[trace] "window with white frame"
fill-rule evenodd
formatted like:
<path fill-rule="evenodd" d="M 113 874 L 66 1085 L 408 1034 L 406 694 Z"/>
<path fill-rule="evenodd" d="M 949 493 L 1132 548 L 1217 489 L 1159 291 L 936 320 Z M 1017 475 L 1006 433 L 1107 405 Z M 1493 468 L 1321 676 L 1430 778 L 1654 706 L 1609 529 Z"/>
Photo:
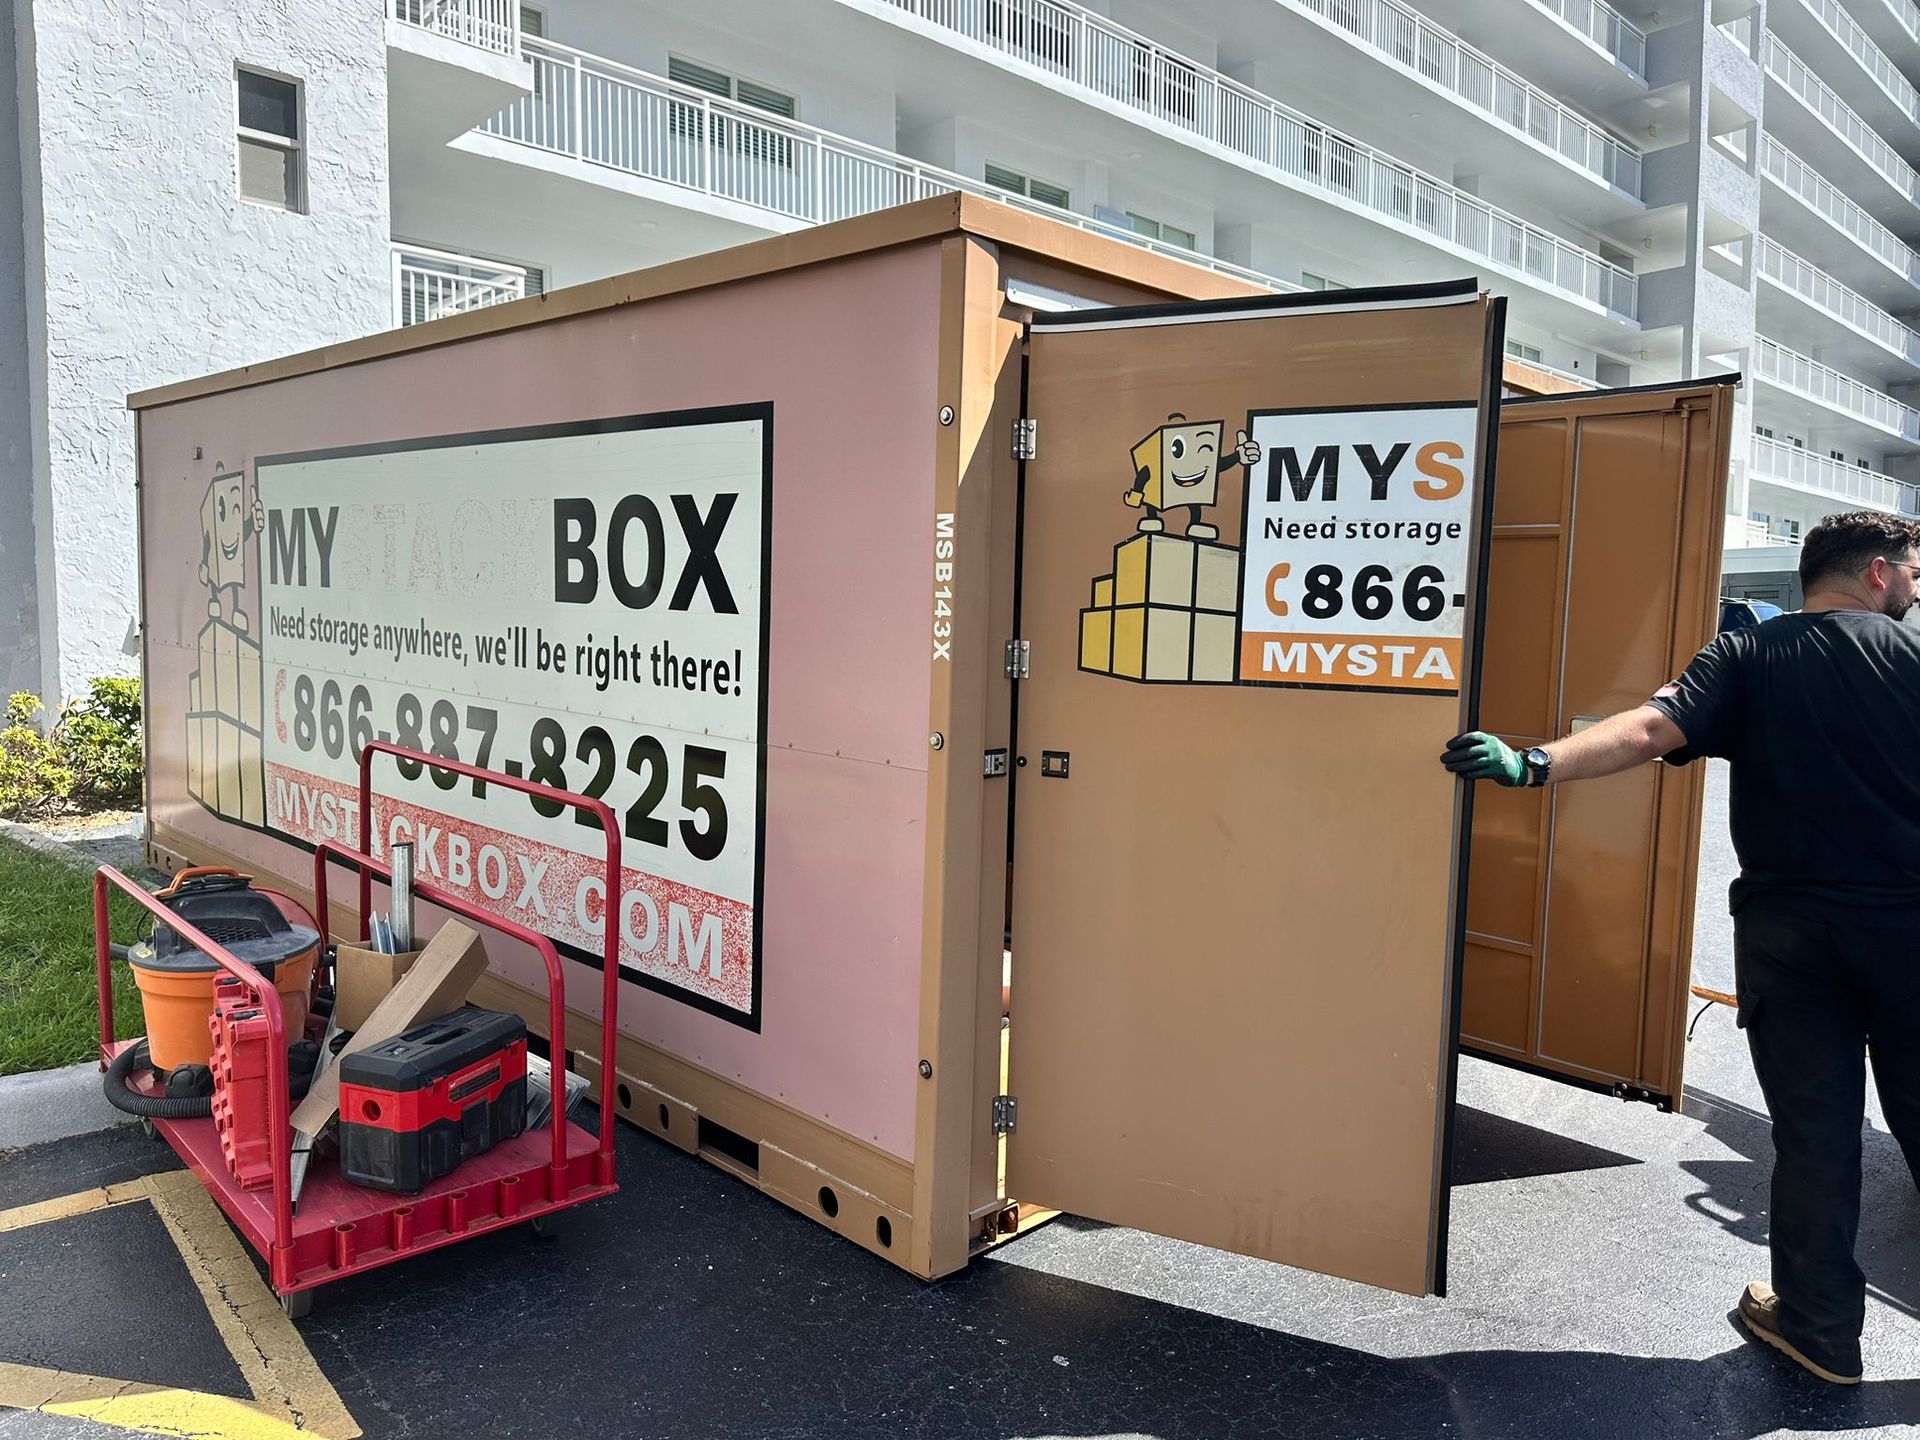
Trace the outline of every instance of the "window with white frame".
<path fill-rule="evenodd" d="M 1542 353 L 1539 347 L 1523 343 L 1509 338 L 1505 343 L 1506 354 L 1525 363 L 1538 364 L 1542 362 Z"/>
<path fill-rule="evenodd" d="M 301 82 L 238 66 L 236 73 L 236 97 L 239 194 L 247 202 L 293 211 L 305 210 L 305 177 Z"/>
<path fill-rule="evenodd" d="M 1192 250 L 1196 245 L 1196 235 L 1192 232 L 1134 212 L 1126 211 L 1126 218 L 1134 233 Z"/>
<path fill-rule="evenodd" d="M 1034 178 L 1005 167 L 987 163 L 984 168 L 984 177 L 987 184 L 1063 209 L 1070 208 L 1070 193 L 1066 188 Z"/>
<path fill-rule="evenodd" d="M 773 128 L 718 116 L 709 135 L 699 109 L 677 102 L 671 106 L 670 125 L 674 134 L 696 139 L 704 138 L 753 159 L 789 167 L 793 164 L 793 138 Z M 670 55 L 667 76 L 673 82 L 788 119 L 797 119 L 797 102 L 794 96 L 697 62 Z"/>
<path fill-rule="evenodd" d="M 1343 283 L 1315 273 L 1302 271 L 1301 276 L 1301 284 L 1304 289 L 1316 292 L 1350 288 Z"/>

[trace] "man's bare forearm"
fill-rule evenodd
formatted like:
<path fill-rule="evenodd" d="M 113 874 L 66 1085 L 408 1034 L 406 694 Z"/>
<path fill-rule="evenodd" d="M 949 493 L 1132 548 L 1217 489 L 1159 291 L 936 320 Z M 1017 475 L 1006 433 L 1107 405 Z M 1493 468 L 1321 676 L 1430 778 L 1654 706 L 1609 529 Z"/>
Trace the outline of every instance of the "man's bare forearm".
<path fill-rule="evenodd" d="M 1554 783 L 1616 774 L 1685 746 L 1685 736 L 1669 717 L 1655 707 L 1645 705 L 1606 718 L 1583 730 L 1542 747 L 1551 758 L 1550 780 Z"/>

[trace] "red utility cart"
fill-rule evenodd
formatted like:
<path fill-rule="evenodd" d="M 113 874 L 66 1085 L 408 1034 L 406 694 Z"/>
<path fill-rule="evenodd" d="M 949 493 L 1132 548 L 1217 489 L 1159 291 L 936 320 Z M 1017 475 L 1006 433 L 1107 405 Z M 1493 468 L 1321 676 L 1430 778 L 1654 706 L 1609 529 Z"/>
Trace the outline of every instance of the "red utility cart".
<path fill-rule="evenodd" d="M 602 1105 L 597 1136 L 565 1120 L 563 1051 L 552 1056 L 555 1099 L 551 1121 L 469 1160 L 416 1195 L 398 1195 L 348 1184 L 333 1157 L 313 1159 L 295 1207 L 290 1176 L 292 1143 L 285 1020 L 278 992 L 262 976 L 111 866 L 95 873 L 94 902 L 102 1067 L 137 1041 L 115 1042 L 107 909 L 108 888 L 119 889 L 252 990 L 268 1024 L 269 1102 L 265 1119 L 271 1163 L 271 1185 L 246 1190 L 229 1170 L 213 1118 L 155 1119 L 151 1123 L 196 1175 L 247 1241 L 267 1262 L 270 1282 L 290 1315 L 306 1313 L 314 1287 L 523 1220 L 540 1224 L 555 1212 L 616 1191 L 612 1108 Z M 371 763 L 378 752 L 557 802 L 592 814 L 606 836 L 607 896 L 619 897 L 620 832 L 612 810 L 600 800 L 374 740 L 360 754 L 360 851 L 322 841 L 314 860 L 315 919 L 324 952 L 329 942 L 327 869 L 330 861 L 352 867 L 358 876 L 360 934 L 366 933 L 374 877 L 390 879 L 390 867 L 371 855 Z M 415 882 L 416 899 L 531 946 L 543 959 L 548 985 L 550 1036 L 565 1036 L 565 989 L 560 957 L 550 938 L 425 883 Z M 617 935 L 609 925 L 603 959 L 601 1055 L 613 1053 L 617 1005 Z"/>

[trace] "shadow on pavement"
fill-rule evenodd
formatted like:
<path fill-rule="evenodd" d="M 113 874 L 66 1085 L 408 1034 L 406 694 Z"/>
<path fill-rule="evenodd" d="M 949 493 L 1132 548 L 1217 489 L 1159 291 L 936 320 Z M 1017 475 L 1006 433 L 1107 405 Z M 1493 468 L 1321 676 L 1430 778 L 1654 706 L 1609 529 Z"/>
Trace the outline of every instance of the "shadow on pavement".
<path fill-rule="evenodd" d="M 1616 1152 L 1468 1106 L 1456 1105 L 1452 1184 L 1458 1186 L 1569 1173 L 1642 1163 L 1635 1157 Z"/>
<path fill-rule="evenodd" d="M 619 1198 L 575 1212 L 560 1240 L 545 1246 L 508 1232 L 328 1287 L 302 1332 L 367 1435 L 465 1433 L 476 1414 L 512 1412 L 516 1431 L 778 1440 L 817 1436 L 885 1440 L 1141 1435 L 1171 1440 L 1304 1435 L 1326 1440 L 1457 1434 L 1475 1437 L 1758 1437 L 1784 1427 L 1821 1431 L 1920 1422 L 1920 1381 L 1881 1381 L 1840 1392 L 1803 1376 L 1774 1353 L 1729 1337 L 1726 1351 L 1698 1361 L 1582 1352 L 1473 1351 L 1389 1359 L 990 1258 L 927 1286 L 676 1150 L 623 1132 Z M 1249 1313 L 1271 1308 L 1263 1266 L 1247 1272 Z M 429 1346 L 368 1343 L 371 1336 L 431 1336 Z M 1659 1339 L 1623 1332 L 1621 1350 Z"/>
<path fill-rule="evenodd" d="M 1869 1295 L 1911 1317 L 1920 1318 L 1920 1195 L 1902 1149 L 1891 1136 L 1868 1125 L 1862 1135 L 1862 1217 L 1858 1257 L 1867 1274 Z M 1766 1245 L 1772 1158 L 1769 1117 L 1749 1106 L 1689 1087 L 1686 1092 L 1686 1112 L 1705 1125 L 1706 1133 L 1744 1158 L 1732 1160 L 1684 1160 L 1679 1166 L 1707 1187 L 1687 1198 L 1689 1206 L 1741 1238 L 1760 1246 Z"/>

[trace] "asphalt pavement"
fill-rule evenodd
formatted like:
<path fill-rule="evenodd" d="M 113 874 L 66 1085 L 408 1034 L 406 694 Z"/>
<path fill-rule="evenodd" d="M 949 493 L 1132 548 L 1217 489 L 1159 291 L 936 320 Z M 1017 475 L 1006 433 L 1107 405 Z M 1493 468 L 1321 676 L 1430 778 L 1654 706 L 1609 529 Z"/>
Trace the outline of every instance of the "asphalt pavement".
<path fill-rule="evenodd" d="M 669 1437 L 1039 1440 L 1043 1437 L 1327 1437 L 1730 1437 L 1912 1434 L 1920 1418 L 1920 1196 L 1875 1107 L 1867 1132 L 1861 1259 L 1870 1280 L 1863 1386 L 1828 1388 L 1746 1339 L 1729 1314 L 1744 1283 L 1766 1275 L 1768 1120 L 1730 1011 L 1703 1015 L 1688 1054 L 1685 1114 L 1671 1115 L 1470 1060 L 1462 1065 L 1448 1299 L 1417 1300 L 1069 1216 L 1038 1229 L 946 1281 L 925 1286 L 698 1160 L 621 1126 L 619 1197 L 572 1212 L 556 1241 L 508 1231 L 329 1286 L 297 1332 L 324 1387 L 367 1436 L 568 1433 Z M 219 1286 L 194 1299 L 192 1244 L 173 1260 L 152 1215 L 136 1204 L 0 1233 L 0 1383 L 10 1364 L 258 1398 L 267 1382 L 219 1319 Z M 0 1155 L 0 1215 L 80 1189 L 153 1177 L 155 1214 L 178 1232 L 171 1152 L 130 1129 Z M 1710 782 L 1694 971 L 1701 984 L 1732 989 L 1724 768 Z M 0 1440 L 127 1435 L 80 1404 L 59 1413 L 0 1410 Z"/>

